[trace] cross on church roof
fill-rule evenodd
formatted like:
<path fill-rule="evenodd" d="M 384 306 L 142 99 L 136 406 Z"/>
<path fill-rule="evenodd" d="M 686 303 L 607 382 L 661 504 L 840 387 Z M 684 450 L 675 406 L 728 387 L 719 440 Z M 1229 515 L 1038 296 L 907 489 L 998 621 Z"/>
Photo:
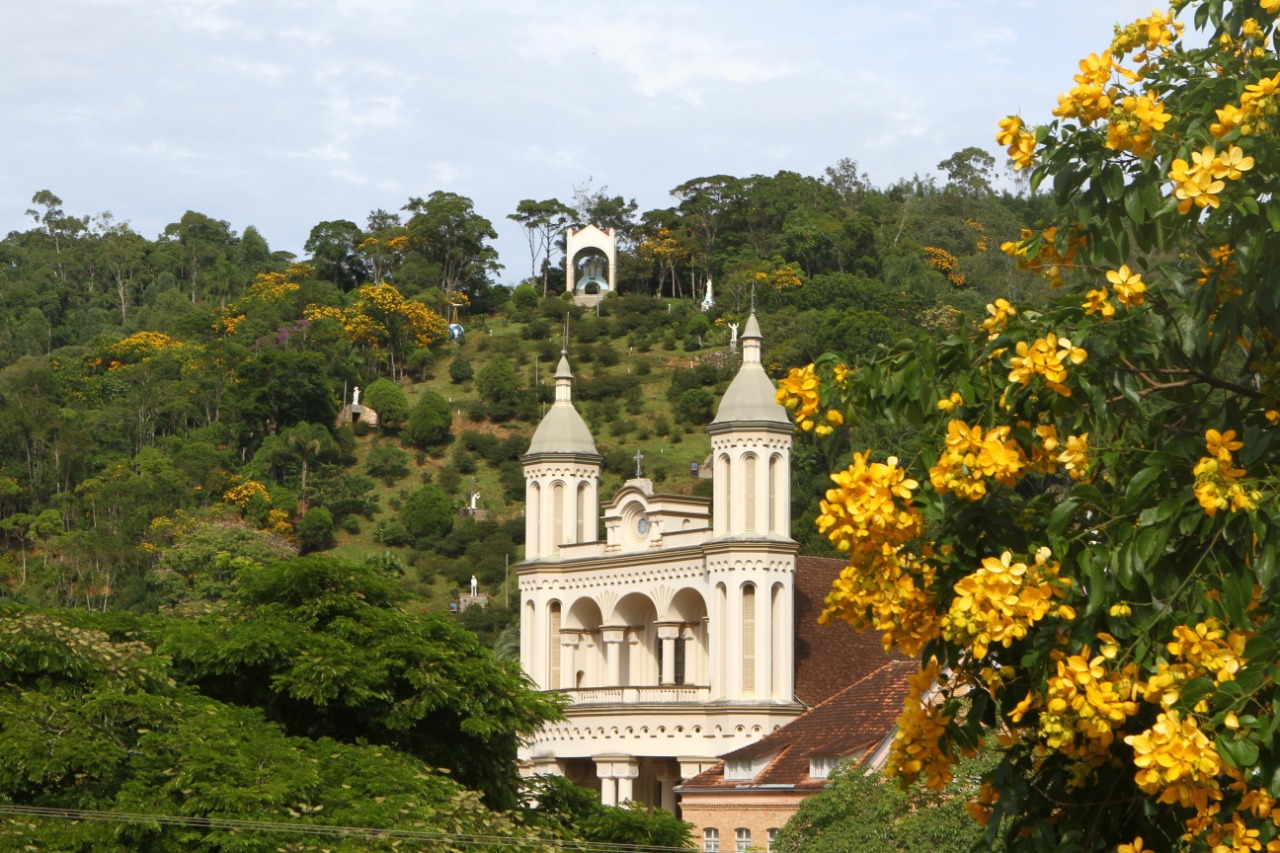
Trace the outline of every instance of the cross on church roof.
<path fill-rule="evenodd" d="M 637 479 L 643 477 L 641 463 L 644 457 L 643 453 L 638 448 L 635 455 L 636 467 L 636 473 L 635 475 Z"/>

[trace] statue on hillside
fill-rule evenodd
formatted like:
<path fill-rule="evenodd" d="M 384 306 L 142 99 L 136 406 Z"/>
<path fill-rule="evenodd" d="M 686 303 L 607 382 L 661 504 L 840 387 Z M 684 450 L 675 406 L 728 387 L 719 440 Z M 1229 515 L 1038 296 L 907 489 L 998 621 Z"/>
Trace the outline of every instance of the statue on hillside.
<path fill-rule="evenodd" d="M 478 596 L 478 580 L 476 576 L 472 575 L 470 583 L 471 595 L 473 597 Z"/>
<path fill-rule="evenodd" d="M 731 334 L 729 345 L 730 350 L 736 350 L 738 339 L 738 335 L 739 323 L 731 323 L 727 325 L 730 330 Z"/>
<path fill-rule="evenodd" d="M 360 404 L 359 402 L 360 398 L 360 389 L 358 385 L 353 388 L 352 400 L 352 404 L 351 404 L 353 408 L 358 408 Z"/>

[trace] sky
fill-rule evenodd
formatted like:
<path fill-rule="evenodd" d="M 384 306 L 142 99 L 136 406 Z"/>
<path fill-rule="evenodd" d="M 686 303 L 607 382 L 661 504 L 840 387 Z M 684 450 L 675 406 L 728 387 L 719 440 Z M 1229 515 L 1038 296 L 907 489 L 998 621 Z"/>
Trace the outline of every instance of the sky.
<path fill-rule="evenodd" d="M 25 213 L 35 192 L 50 189 L 75 216 L 110 212 L 150 239 L 189 209 L 229 222 L 238 233 L 253 224 L 273 247 L 300 254 L 314 224 L 344 218 L 363 226 L 372 209 L 400 210 L 409 199 L 440 190 L 466 195 L 497 230 L 502 282 L 514 284 L 531 271 L 523 228 L 506 218 L 523 198 L 571 200 L 580 186 L 636 199 L 640 211 L 673 205 L 669 190 L 686 180 L 709 175 L 771 175 L 783 169 L 816 176 L 842 158 L 852 158 L 880 188 L 916 174 L 938 176 L 937 163 L 973 144 L 999 154 L 993 138 L 999 118 L 1017 112 L 1030 122 L 1045 121 L 1085 54 L 1106 50 L 1115 24 L 1146 16 L 1160 0 L 913 0 L 634 0 L 628 3 L 566 3 L 549 0 L 10 0 L 0 21 L 0 116 L 0 234 L 32 227 Z"/>

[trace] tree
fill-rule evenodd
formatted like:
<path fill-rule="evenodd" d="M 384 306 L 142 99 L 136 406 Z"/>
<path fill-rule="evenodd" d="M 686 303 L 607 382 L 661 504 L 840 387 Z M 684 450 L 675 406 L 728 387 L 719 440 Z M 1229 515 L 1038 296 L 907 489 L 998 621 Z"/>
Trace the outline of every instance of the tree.
<path fill-rule="evenodd" d="M 421 396 L 410 413 L 405 435 L 406 439 L 413 445 L 423 448 L 439 445 L 451 437 L 452 413 L 445 398 L 436 392 L 428 391 Z"/>
<path fill-rule="evenodd" d="M 307 511 L 297 525 L 297 533 L 299 544 L 303 553 L 307 553 L 326 548 L 332 543 L 332 539 L 334 523 L 332 515 L 326 507 L 316 507 Z"/>
<path fill-rule="evenodd" d="M 555 198 L 539 201 L 524 199 L 519 202 L 515 213 L 509 214 L 507 218 L 521 224 L 525 229 L 531 257 L 531 277 L 536 276 L 538 271 L 537 258 L 544 257 L 542 296 L 546 295 L 551 254 L 556 244 L 556 239 L 572 220 L 574 211 Z"/>
<path fill-rule="evenodd" d="M 562 838 L 580 840 L 598 845 L 617 846 L 640 853 L 650 850 L 692 849 L 691 825 L 678 819 L 670 812 L 660 809 L 649 810 L 637 803 L 628 803 L 620 807 L 602 805 L 596 793 L 579 787 L 566 778 L 558 775 L 533 776 L 526 784 L 527 798 L 522 815 L 525 822 Z"/>
<path fill-rule="evenodd" d="M 480 398 L 490 406 L 493 411 L 501 410 L 505 412 L 513 409 L 521 394 L 518 380 L 514 367 L 502 354 L 494 356 L 480 371 L 475 377 L 475 386 Z"/>
<path fill-rule="evenodd" d="M 400 513 L 400 520 L 411 536 L 425 544 L 431 544 L 447 535 L 453 527 L 454 519 L 454 508 L 451 499 L 441 490 L 432 486 L 424 486 L 410 493 L 405 500 Z"/>
<path fill-rule="evenodd" d="M 412 249 L 438 270 L 438 279 L 431 282 L 444 291 L 457 290 L 466 293 L 473 302 L 487 275 L 500 269 L 496 251 L 486 242 L 498 237 L 490 221 L 475 212 L 471 199 L 450 192 L 435 191 L 426 200 L 412 197 L 403 209 L 412 214 L 406 225 Z"/>
<path fill-rule="evenodd" d="M 356 252 L 363 239 L 363 234 L 356 224 L 347 220 L 320 222 L 313 227 L 303 249 L 311 255 L 311 262 L 319 279 L 333 282 L 343 291 L 350 291 L 367 279 L 368 274 L 363 258 Z"/>
<path fill-rule="evenodd" d="M 965 805 L 979 794 L 977 780 L 991 763 L 968 759 L 945 789 L 938 791 L 919 785 L 903 791 L 894 781 L 855 764 L 840 771 L 823 791 L 803 800 L 797 812 L 780 831 L 772 849 L 778 853 L 892 853 L 927 850 L 936 853 L 970 853 L 982 840 L 983 832 L 968 815 Z M 1004 848 L 998 844 L 980 848 L 994 853 Z"/>
<path fill-rule="evenodd" d="M 450 379 L 453 384 L 460 384 L 471 381 L 474 375 L 474 372 L 471 364 L 460 352 L 453 357 L 450 364 L 449 373 Z"/>
<path fill-rule="evenodd" d="M 168 644 L 170 630 L 196 640 L 210 637 L 214 624 L 175 619 L 138 620 L 123 614 L 7 609 L 0 624 L 0 797 L 6 804 L 83 812 L 172 816 L 186 821 L 146 819 L 111 821 L 18 816 L 0 817 L 0 845 L 9 848 L 76 850 L 123 849 L 146 851 L 198 849 L 227 853 L 254 853 L 297 848 L 322 824 L 527 838 L 532 832 L 482 806 L 477 796 L 404 750 L 290 733 L 263 708 L 221 701 L 194 690 L 186 680 L 202 661 L 183 656 L 179 665 L 155 651 L 155 637 Z M 409 644 L 428 654 L 446 653 L 439 662 L 455 677 L 472 679 L 478 670 L 505 671 L 493 663 L 459 667 L 447 659 L 447 650 L 481 653 L 456 629 L 446 638 L 417 633 Z M 230 635 L 255 630 L 257 640 L 270 639 L 276 651 L 319 637 L 302 626 L 251 617 Z M 334 832 L 322 844 L 335 853 L 397 850 L 402 842 Z M 222 685 L 253 676 L 256 667 L 243 663 L 241 654 L 220 655 L 207 648 L 205 658 L 223 658 Z M 398 657 L 385 636 L 364 663 L 382 660 L 411 668 L 419 663 Z M 508 675 L 471 688 L 514 688 L 519 703 L 529 692 Z M 274 826 L 253 830 L 233 821 L 258 821 Z M 341 643 L 327 645 L 320 656 L 338 653 Z M 264 681 L 256 689 L 270 696 Z"/>
<path fill-rule="evenodd" d="M 410 414 L 407 398 L 402 389 L 395 383 L 385 378 L 378 378 L 365 389 L 364 396 L 365 403 L 376 411 L 379 417 L 379 428 L 395 431 L 404 425 Z"/>
<path fill-rule="evenodd" d="M 447 337 L 447 324 L 442 317 L 422 302 L 407 298 L 393 285 L 384 283 L 360 287 L 353 305 L 344 309 L 329 305 L 309 305 L 303 314 L 308 320 L 327 319 L 337 320 L 352 343 L 385 349 L 392 379 L 399 377 L 407 353 L 416 348 L 426 347 Z"/>
<path fill-rule="evenodd" d="M 999 734 L 998 760 L 971 809 L 1012 850 L 1098 851 L 1260 849 L 1280 842 L 1271 814 L 1280 786 L 1276 662 L 1280 655 L 1276 425 L 1280 420 L 1274 333 L 1280 324 L 1273 271 L 1280 256 L 1272 193 L 1280 168 L 1272 121 L 1280 63 L 1269 36 L 1277 24 L 1277 3 L 1176 2 L 1205 34 L 1185 43 L 1171 11 L 1117 29 L 1108 53 L 1087 57 L 1048 125 L 1028 129 L 1016 115 L 1001 121 L 998 139 L 1035 186 L 1051 184 L 1058 208 L 1055 218 L 1005 245 L 1006 252 L 1059 287 L 1057 296 L 1035 310 L 998 298 L 971 334 L 911 341 L 847 375 L 834 356 L 791 373 L 781 391 L 803 428 L 827 433 L 854 419 L 879 420 L 906 430 L 894 456 L 859 452 L 823 502 L 817 524 L 851 559 L 828 599 L 827 615 L 884 632 L 886 642 L 923 662 L 900 720 L 889 766 L 903 780 L 945 785 L 955 762 L 991 732 Z"/>
<path fill-rule="evenodd" d="M 301 421 L 280 434 L 285 446 L 298 460 L 300 465 L 299 501 L 304 513 L 307 506 L 308 469 L 311 462 L 325 454 L 334 452 L 337 447 L 329 428 L 322 424 L 315 424 Z"/>
<path fill-rule="evenodd" d="M 947 189 L 955 191 L 962 195 L 973 197 L 990 195 L 992 191 L 990 182 L 996 159 L 982 148 L 971 146 L 957 152 L 938 164 L 937 168 L 946 173 L 948 178 Z"/>

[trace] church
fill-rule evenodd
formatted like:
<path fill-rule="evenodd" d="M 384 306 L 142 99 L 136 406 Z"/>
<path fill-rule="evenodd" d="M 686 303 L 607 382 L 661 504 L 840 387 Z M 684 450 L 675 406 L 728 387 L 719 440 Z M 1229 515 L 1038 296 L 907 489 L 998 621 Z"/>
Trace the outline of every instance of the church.
<path fill-rule="evenodd" d="M 717 766 L 719 757 L 757 742 L 886 664 L 878 637 L 858 634 L 846 625 L 819 628 L 816 617 L 842 561 L 801 557 L 790 535 L 790 460 L 793 425 L 762 365 L 760 325 L 752 312 L 741 335 L 742 363 L 710 423 L 713 499 L 656 493 L 649 479 L 633 478 L 603 504 L 598 490 L 603 462 L 588 426 L 573 405 L 571 364 L 563 353 L 555 377 L 555 397 L 522 459 L 526 483 L 526 558 L 519 566 L 522 666 L 540 689 L 564 691 L 571 699 L 564 721 L 547 725 L 520 749 L 521 771 L 526 774 L 553 773 L 598 792 L 606 805 L 635 801 L 676 812 L 677 786 Z"/>

